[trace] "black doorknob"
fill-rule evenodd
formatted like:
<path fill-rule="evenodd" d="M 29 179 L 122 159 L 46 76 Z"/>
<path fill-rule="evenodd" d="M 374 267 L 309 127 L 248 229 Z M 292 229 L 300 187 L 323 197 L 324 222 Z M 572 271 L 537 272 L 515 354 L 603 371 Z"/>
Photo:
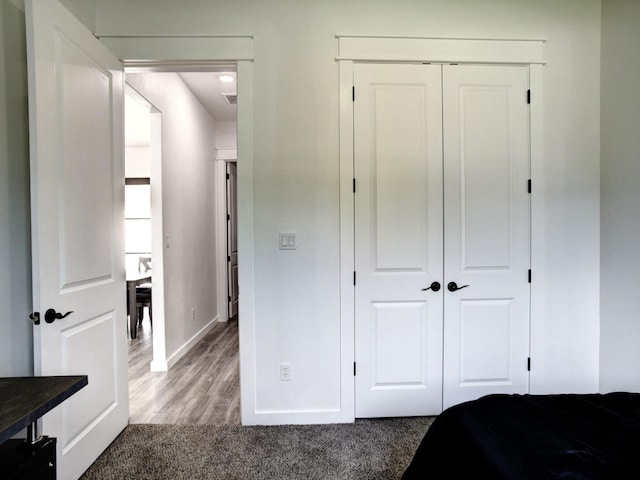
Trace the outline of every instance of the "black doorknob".
<path fill-rule="evenodd" d="M 45 313 L 45 322 L 48 323 L 53 323 L 55 320 L 64 318 L 74 312 L 70 311 L 64 314 L 59 313 L 54 309 L 48 309 Z"/>
<path fill-rule="evenodd" d="M 434 281 L 430 286 L 422 289 L 422 291 L 432 290 L 435 292 L 439 291 L 441 287 L 440 283 L 436 281 Z"/>
<path fill-rule="evenodd" d="M 447 286 L 447 287 L 450 292 L 454 292 L 461 289 L 468 287 L 469 287 L 469 285 L 465 285 L 458 287 L 459 286 L 455 283 L 457 282 L 449 282 Z"/>

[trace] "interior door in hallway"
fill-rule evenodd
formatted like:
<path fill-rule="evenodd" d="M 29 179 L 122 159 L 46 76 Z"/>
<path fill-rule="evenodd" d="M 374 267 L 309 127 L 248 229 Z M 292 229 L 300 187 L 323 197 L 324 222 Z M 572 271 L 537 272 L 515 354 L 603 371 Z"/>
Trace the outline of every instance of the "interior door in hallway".
<path fill-rule="evenodd" d="M 354 135 L 356 190 L 355 196 L 356 242 L 355 249 L 356 289 L 355 319 L 356 325 L 356 417 L 365 417 L 427 415 L 440 413 L 442 398 L 442 289 L 423 290 L 434 282 L 441 282 L 443 258 L 442 237 L 442 191 L 441 68 L 433 65 L 388 65 L 356 64 L 355 69 Z"/>
<path fill-rule="evenodd" d="M 238 316 L 238 299 L 239 295 L 238 286 L 238 249 L 237 226 L 237 166 L 235 162 L 227 162 L 227 262 L 228 288 L 228 319 Z"/>
<path fill-rule="evenodd" d="M 528 91 L 529 79 L 529 66 L 508 66 L 452 65 L 443 67 L 444 209 L 444 285 L 444 353 L 443 408 L 490 393 L 528 393 L 529 320 L 530 217 L 530 197 L 528 190 L 530 167 Z M 448 289 L 449 282 L 455 282 L 461 289 L 453 292 Z"/>

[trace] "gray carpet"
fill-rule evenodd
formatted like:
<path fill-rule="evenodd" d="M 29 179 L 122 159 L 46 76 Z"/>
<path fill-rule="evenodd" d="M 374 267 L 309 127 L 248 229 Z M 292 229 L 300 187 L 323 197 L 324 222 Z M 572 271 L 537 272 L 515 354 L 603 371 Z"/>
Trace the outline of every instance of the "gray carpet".
<path fill-rule="evenodd" d="M 85 480 L 136 479 L 170 480 L 187 479 L 209 479 L 242 480 L 281 479 L 330 480 L 334 479 L 383 480 L 400 478 L 411 458 L 434 417 L 359 420 L 352 424 L 335 425 L 269 426 L 246 427 L 235 425 L 129 425 L 81 478 Z"/>

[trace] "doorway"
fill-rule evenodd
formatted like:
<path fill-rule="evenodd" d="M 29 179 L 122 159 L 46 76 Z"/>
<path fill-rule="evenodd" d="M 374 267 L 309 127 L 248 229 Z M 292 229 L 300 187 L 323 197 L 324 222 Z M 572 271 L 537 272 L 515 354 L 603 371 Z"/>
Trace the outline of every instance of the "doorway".
<path fill-rule="evenodd" d="M 233 367 L 227 369 L 223 362 L 238 363 L 237 325 L 222 325 L 230 319 L 227 310 L 227 201 L 226 172 L 219 172 L 218 151 L 236 151 L 236 132 L 235 105 L 228 101 L 228 97 L 235 94 L 235 68 L 221 65 L 218 71 L 179 72 L 138 69 L 126 72 L 127 82 L 162 112 L 161 159 L 162 183 L 151 200 L 163 206 L 159 231 L 155 234 L 159 247 L 153 254 L 154 290 L 156 257 L 161 258 L 164 266 L 164 321 L 162 334 L 157 336 L 155 296 L 153 307 L 153 360 L 150 368 L 139 369 L 140 361 L 135 362 L 135 379 L 130 377 L 132 421 L 140 423 L 207 423 L 207 418 L 214 418 L 213 424 L 229 420 L 239 422 L 239 375 Z M 186 400 L 184 388 L 167 396 L 167 391 L 175 386 L 176 372 L 182 372 L 185 362 L 191 364 L 203 355 L 216 361 L 199 367 L 199 375 L 191 380 L 191 385 L 201 381 L 208 383 L 207 396 L 213 393 L 217 380 L 209 370 L 224 370 L 228 381 L 219 389 L 226 392 L 213 399 L 199 397 L 199 392 L 206 389 L 188 389 L 195 398 Z M 192 409 L 184 419 L 174 405 L 165 402 L 168 397 L 177 398 L 203 407 L 200 413 Z M 219 415 L 226 394 L 236 413 Z M 141 341 L 148 342 L 148 318 L 144 318 Z M 207 409 L 203 405 L 218 402 L 216 409 Z M 144 349 L 137 349 L 135 356 L 145 357 Z M 160 400 L 150 398 L 149 391 L 155 391 Z M 140 385 L 146 385 L 143 392 L 138 392 Z M 136 410 L 145 411 L 141 417 Z M 209 351 L 215 343 L 216 351 Z"/>

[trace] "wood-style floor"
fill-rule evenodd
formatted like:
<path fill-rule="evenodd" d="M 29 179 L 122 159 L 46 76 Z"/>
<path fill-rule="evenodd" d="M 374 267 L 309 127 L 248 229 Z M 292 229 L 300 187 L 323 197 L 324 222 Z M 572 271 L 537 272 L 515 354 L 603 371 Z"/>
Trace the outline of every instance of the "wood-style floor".
<path fill-rule="evenodd" d="M 138 329 L 137 339 L 129 340 L 129 379 L 130 423 L 179 424 L 240 424 L 239 363 L 238 324 L 236 320 L 215 324 L 211 331 L 167 372 L 149 372 L 149 365 L 152 359 L 152 334 L 147 314 L 145 316 L 142 327 Z"/>

